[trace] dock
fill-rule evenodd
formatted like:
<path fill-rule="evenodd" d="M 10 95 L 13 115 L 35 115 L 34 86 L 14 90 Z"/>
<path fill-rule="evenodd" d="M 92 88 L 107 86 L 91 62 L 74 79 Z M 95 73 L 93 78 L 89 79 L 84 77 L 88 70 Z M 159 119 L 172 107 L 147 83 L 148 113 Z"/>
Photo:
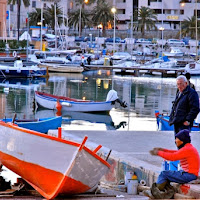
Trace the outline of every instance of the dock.
<path fill-rule="evenodd" d="M 138 76 L 141 74 L 142 74 L 161 75 L 162 77 L 173 76 L 177 77 L 178 76 L 184 73 L 184 68 L 180 67 L 168 68 L 151 68 L 143 66 L 142 67 L 138 66 L 127 67 L 123 67 L 99 65 L 85 65 L 84 68 L 85 71 L 94 70 L 111 70 L 115 72 L 115 73 L 128 74 L 135 74 L 133 75 Z"/>

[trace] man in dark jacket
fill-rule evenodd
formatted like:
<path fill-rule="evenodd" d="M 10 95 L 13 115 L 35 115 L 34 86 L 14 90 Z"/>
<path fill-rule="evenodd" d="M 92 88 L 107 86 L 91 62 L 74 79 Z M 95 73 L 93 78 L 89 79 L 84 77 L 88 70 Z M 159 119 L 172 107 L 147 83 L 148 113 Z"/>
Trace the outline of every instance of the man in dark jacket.
<path fill-rule="evenodd" d="M 174 124 L 174 128 L 175 136 L 180 130 L 187 129 L 190 131 L 192 126 L 193 126 L 193 122 L 199 112 L 199 97 L 196 91 L 189 87 L 188 82 L 186 77 L 182 75 L 179 75 L 176 80 L 177 82 L 177 86 L 179 91 L 176 96 L 175 100 L 173 103 L 172 110 L 170 116 L 169 124 L 170 126 Z"/>

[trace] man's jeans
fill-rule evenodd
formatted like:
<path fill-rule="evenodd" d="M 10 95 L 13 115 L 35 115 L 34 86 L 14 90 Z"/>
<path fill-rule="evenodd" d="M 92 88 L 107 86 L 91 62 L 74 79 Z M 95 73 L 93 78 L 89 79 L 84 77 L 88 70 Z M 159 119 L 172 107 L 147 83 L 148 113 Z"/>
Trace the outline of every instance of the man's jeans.
<path fill-rule="evenodd" d="M 183 183 L 187 183 L 193 180 L 196 180 L 197 178 L 198 177 L 193 174 L 189 173 L 188 173 L 182 170 L 176 171 L 166 170 L 168 171 L 162 171 L 159 176 L 157 182 L 157 184 L 161 184 L 167 181 L 172 182 L 183 184 Z"/>

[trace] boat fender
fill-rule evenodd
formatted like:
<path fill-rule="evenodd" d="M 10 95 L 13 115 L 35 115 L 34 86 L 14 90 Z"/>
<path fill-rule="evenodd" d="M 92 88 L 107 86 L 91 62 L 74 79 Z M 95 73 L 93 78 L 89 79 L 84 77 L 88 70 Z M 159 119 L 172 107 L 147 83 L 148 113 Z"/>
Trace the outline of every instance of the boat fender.
<path fill-rule="evenodd" d="M 71 103 L 63 102 L 61 104 L 62 106 L 71 107 L 73 105 Z"/>
<path fill-rule="evenodd" d="M 21 69 L 19 67 L 17 70 L 17 73 L 21 73 Z"/>
<path fill-rule="evenodd" d="M 14 50 L 12 54 L 14 58 L 15 57 L 17 56 L 17 52 L 15 51 Z"/>

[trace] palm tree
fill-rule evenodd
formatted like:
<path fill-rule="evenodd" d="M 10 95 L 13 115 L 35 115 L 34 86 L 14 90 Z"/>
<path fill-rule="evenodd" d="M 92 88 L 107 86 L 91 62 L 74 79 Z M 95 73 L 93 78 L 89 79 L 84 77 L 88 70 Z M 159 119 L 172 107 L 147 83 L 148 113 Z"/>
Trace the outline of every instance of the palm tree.
<path fill-rule="evenodd" d="M 55 32 L 55 13 L 57 17 L 57 21 L 58 25 L 61 25 L 63 22 L 62 17 L 59 17 L 63 15 L 63 14 L 62 10 L 58 4 L 55 3 L 51 5 L 51 6 L 44 9 L 44 13 L 43 16 L 47 25 L 53 29 Z M 56 14 L 55 11 L 55 7 L 56 9 Z"/>
<path fill-rule="evenodd" d="M 91 14 L 82 7 L 81 9 L 78 9 L 74 11 L 69 13 L 69 26 L 73 26 L 76 27 L 81 28 L 80 32 L 82 32 L 82 27 L 89 26 L 90 26 L 91 22 L 90 17 Z M 81 27 L 79 27 L 80 19 L 80 17 L 81 16 Z M 81 15 L 80 14 L 80 10 L 81 11 Z"/>
<path fill-rule="evenodd" d="M 41 21 L 41 9 L 40 8 L 36 8 L 35 10 L 29 13 L 29 22 L 31 26 L 37 26 L 37 23 Z M 45 20 L 45 17 L 44 18 Z"/>
<path fill-rule="evenodd" d="M 182 35 L 185 36 L 190 36 L 191 38 L 195 38 L 195 34 L 196 34 L 195 30 L 196 26 L 196 17 L 194 16 L 193 15 L 190 19 L 189 17 L 183 21 L 181 25 Z M 200 26 L 200 22 L 198 19 L 197 24 L 197 28 L 199 28 Z"/>
<path fill-rule="evenodd" d="M 150 7 L 144 7 L 142 6 L 139 11 L 138 14 L 138 23 L 133 25 L 135 30 L 140 30 L 142 34 L 143 37 L 145 33 L 145 29 L 146 30 L 148 31 L 153 29 L 157 30 L 157 28 L 155 24 L 157 20 L 157 16 L 154 12 L 154 10 L 149 8 Z"/>
<path fill-rule="evenodd" d="M 103 37 L 104 35 L 105 37 L 105 33 L 106 27 L 107 27 L 109 22 L 113 22 L 113 13 L 111 13 L 111 6 L 106 2 L 104 1 L 106 0 L 98 0 L 97 3 L 97 4 L 94 9 L 93 14 L 92 20 L 94 23 L 94 25 L 99 26 L 97 25 L 102 24 Z"/>
<path fill-rule="evenodd" d="M 21 2 L 22 4 L 21 0 L 8 0 L 8 4 L 13 4 L 13 5 L 17 4 L 17 23 L 18 37 L 18 42 L 19 40 L 19 36 L 20 22 L 20 14 Z M 28 0 L 23 0 L 23 3 L 25 7 L 28 7 L 30 5 L 30 1 Z"/>

